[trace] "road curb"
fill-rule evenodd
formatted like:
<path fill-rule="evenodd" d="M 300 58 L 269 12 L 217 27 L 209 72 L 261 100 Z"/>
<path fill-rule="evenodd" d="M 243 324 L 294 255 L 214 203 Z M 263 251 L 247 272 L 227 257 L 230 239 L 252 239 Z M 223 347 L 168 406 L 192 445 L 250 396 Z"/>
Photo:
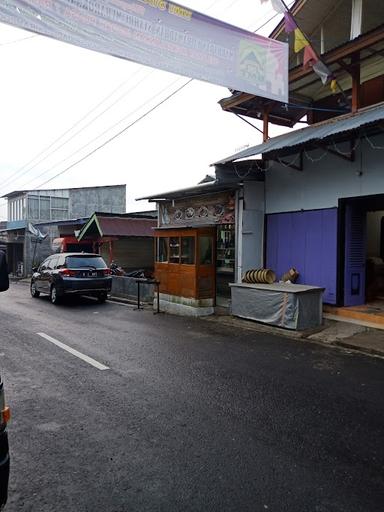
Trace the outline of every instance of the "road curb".
<path fill-rule="evenodd" d="M 352 343 L 350 343 L 343 341 L 337 340 L 329 344 L 333 345 L 351 350 L 352 350 L 363 353 L 367 355 L 384 358 L 384 351 L 377 350 L 373 348 L 370 347 L 358 346 Z"/>

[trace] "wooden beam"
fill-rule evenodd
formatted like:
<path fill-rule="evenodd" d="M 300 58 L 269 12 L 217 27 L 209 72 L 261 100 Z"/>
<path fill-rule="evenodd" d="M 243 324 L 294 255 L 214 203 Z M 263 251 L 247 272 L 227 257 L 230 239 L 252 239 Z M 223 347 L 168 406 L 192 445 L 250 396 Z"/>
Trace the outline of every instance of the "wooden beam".
<path fill-rule="evenodd" d="M 352 67 L 351 72 L 352 70 L 352 112 L 356 113 L 360 106 L 360 66 L 354 66 L 355 63 L 359 62 L 360 53 L 356 51 L 356 53 L 352 55 L 351 61 Z"/>
<path fill-rule="evenodd" d="M 384 41 L 384 26 L 382 25 L 366 35 L 361 36 L 354 41 L 350 41 L 341 47 L 329 51 L 328 53 L 321 56 L 322 59 L 325 64 L 329 65 L 351 55 L 367 48 L 379 42 Z M 304 69 L 302 65 L 300 65 L 289 72 L 289 82 L 290 84 L 307 76 L 313 72 L 312 68 Z"/>
<path fill-rule="evenodd" d="M 266 142 L 269 138 L 268 130 L 269 126 L 269 108 L 267 107 L 265 107 L 263 111 L 263 142 Z"/>
<path fill-rule="evenodd" d="M 228 98 L 220 100 L 220 102 L 219 102 L 221 106 L 224 110 L 233 108 L 234 107 L 256 97 L 255 95 L 248 93 L 246 93 L 242 92 L 242 93 L 233 97 Z"/>

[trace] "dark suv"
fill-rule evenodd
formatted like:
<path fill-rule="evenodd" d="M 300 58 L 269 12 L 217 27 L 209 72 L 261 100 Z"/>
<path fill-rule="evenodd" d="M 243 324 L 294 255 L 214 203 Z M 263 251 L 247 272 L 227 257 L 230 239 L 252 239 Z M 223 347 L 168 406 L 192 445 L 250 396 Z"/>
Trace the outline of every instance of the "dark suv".
<path fill-rule="evenodd" d="M 33 268 L 33 273 L 31 281 L 30 289 L 32 297 L 39 297 L 40 293 L 44 293 L 49 295 L 52 303 L 56 304 L 65 295 L 89 295 L 97 297 L 100 302 L 105 302 L 110 291 L 111 291 L 112 279 L 110 270 L 101 256 L 97 254 L 85 253 L 59 253 L 51 256 L 42 262 L 38 268 Z"/>

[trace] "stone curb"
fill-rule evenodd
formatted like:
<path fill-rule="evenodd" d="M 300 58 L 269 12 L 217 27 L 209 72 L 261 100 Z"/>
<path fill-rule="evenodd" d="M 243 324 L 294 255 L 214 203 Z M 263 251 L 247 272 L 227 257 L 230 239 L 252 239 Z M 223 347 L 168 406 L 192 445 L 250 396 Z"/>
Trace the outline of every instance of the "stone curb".
<path fill-rule="evenodd" d="M 280 336 L 312 343 L 323 346 L 350 350 L 358 353 L 362 353 L 365 355 L 384 358 L 384 346 L 382 351 L 362 345 L 358 345 L 350 343 L 346 340 L 331 340 L 311 338 L 309 337 L 312 335 L 323 330 L 323 328 L 320 328 L 308 331 L 292 331 L 249 321 L 241 319 L 237 319 L 236 317 L 213 316 L 209 317 L 205 317 L 205 320 L 224 324 L 225 325 L 241 328 L 250 331 L 255 331 L 259 333 L 268 333 L 276 336 Z"/>

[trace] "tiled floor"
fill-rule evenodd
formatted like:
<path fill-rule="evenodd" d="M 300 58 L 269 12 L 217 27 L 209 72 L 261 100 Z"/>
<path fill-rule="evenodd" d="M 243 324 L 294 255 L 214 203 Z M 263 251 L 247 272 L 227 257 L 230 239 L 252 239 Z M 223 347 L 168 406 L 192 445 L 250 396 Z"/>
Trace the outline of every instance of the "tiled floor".
<path fill-rule="evenodd" d="M 342 307 L 336 307 L 325 305 L 324 308 L 324 312 L 328 314 L 334 315 L 343 318 L 351 318 L 355 320 L 359 320 L 370 323 L 384 325 L 384 298 L 382 299 L 380 298 L 366 304 L 358 306 Z"/>

